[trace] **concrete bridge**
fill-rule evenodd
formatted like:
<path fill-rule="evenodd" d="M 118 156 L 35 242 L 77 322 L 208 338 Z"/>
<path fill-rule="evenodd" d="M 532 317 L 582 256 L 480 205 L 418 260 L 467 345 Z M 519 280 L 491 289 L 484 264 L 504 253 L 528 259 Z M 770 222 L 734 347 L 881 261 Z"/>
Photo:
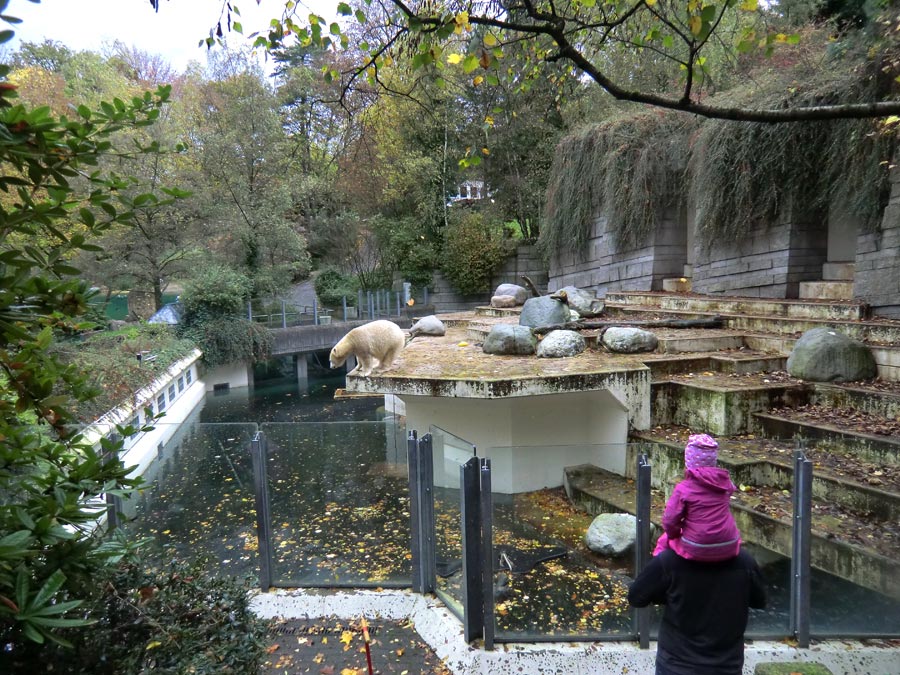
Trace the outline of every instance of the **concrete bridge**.
<path fill-rule="evenodd" d="M 293 354 L 298 382 L 305 382 L 308 378 L 308 368 L 307 355 L 315 352 L 330 351 L 351 329 L 370 322 L 370 318 L 343 322 L 315 325 L 304 325 L 292 327 L 269 329 L 273 339 L 271 356 L 275 357 L 292 356 Z M 397 324 L 402 328 L 409 328 L 412 320 L 407 317 L 382 317 Z M 350 357 L 345 364 L 347 373 L 356 367 L 356 358 Z"/>
<path fill-rule="evenodd" d="M 283 328 L 269 329 L 273 339 L 271 356 L 283 356 L 297 354 L 304 354 L 322 351 L 330 351 L 337 342 L 352 329 L 370 322 L 369 318 L 343 322 L 318 325 L 308 325 Z M 405 317 L 383 317 L 394 322 L 402 328 L 409 328 L 411 320 Z"/>

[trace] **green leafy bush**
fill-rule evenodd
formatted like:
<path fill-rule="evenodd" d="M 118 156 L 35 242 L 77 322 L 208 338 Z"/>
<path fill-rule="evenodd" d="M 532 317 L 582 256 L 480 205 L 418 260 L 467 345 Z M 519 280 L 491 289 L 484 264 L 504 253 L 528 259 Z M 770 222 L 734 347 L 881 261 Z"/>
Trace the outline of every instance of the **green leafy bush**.
<path fill-rule="evenodd" d="M 66 649 L 50 646 L 17 645 L 10 655 L 14 672 L 60 672 L 72 675 L 110 675 L 156 673 L 161 675 L 206 674 L 256 675 L 264 657 L 268 624 L 249 611 L 248 584 L 233 578 L 211 578 L 204 573 L 201 564 L 179 565 L 165 572 L 148 572 L 133 564 L 121 565 L 96 582 L 97 593 L 85 607 L 96 622 L 91 627 L 63 631 L 74 648 Z"/>
<path fill-rule="evenodd" d="M 342 305 L 342 298 L 346 297 L 348 305 L 356 306 L 358 286 L 354 278 L 341 272 L 337 267 L 327 266 L 320 271 L 315 280 L 314 287 L 319 301 L 328 307 L 337 307 Z"/>
<path fill-rule="evenodd" d="M 266 360 L 271 352 L 272 337 L 265 325 L 251 321 L 243 317 L 227 316 L 205 316 L 182 329 L 182 335 L 191 339 L 199 346 L 203 353 L 203 359 L 210 367 L 243 361 L 257 362 Z"/>
<path fill-rule="evenodd" d="M 459 293 L 466 295 L 486 292 L 490 291 L 491 279 L 510 252 L 508 244 L 503 235 L 502 228 L 489 223 L 482 213 L 474 211 L 467 211 L 453 220 L 446 230 L 443 253 L 442 270 L 447 279 Z"/>
<path fill-rule="evenodd" d="M 201 316 L 239 315 L 246 312 L 246 305 L 251 296 L 252 282 L 247 276 L 231 268 L 215 265 L 203 270 L 187 283 L 181 296 L 181 301 L 184 306 L 185 320 L 189 323 Z"/>
<path fill-rule="evenodd" d="M 128 101 L 103 102 L 96 110 L 82 105 L 68 118 L 55 118 L 48 108 L 32 108 L 15 102 L 15 88 L 5 81 L 0 91 L 0 193 L 16 196 L 0 204 L 3 237 L 0 246 L 0 368 L 0 460 L 0 645 L 61 640 L 58 631 L 88 622 L 82 605 L 96 582 L 96 570 L 105 563 L 102 551 L 103 531 L 96 527 L 97 501 L 104 493 L 127 491 L 136 485 L 114 454 L 114 443 L 95 449 L 71 430 L 76 403 L 90 399 L 93 390 L 78 367 L 64 362 L 51 349 L 54 333 L 75 333 L 90 327 L 82 321 L 91 291 L 70 261 L 78 251 L 98 251 L 92 241 L 114 225 L 131 225 L 135 211 L 167 202 L 151 193 L 129 196 L 130 183 L 102 168 L 102 159 L 114 152 L 112 141 L 116 132 L 152 124 L 168 96 L 168 87 Z M 10 68 L 0 63 L 0 80 L 5 80 Z M 13 31 L 4 31 L 3 41 L 9 39 Z"/>

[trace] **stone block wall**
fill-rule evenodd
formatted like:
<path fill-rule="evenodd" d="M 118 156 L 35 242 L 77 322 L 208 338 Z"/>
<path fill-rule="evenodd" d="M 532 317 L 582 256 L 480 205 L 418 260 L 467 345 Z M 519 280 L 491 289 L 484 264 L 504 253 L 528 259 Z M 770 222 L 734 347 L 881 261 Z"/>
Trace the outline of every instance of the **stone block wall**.
<path fill-rule="evenodd" d="M 786 213 L 775 223 L 768 226 L 760 224 L 749 226 L 744 237 L 736 241 L 720 241 L 707 248 L 697 247 L 693 270 L 693 290 L 698 293 L 770 298 L 798 298 L 800 282 L 821 279 L 822 265 L 827 261 L 827 222 L 816 214 L 792 216 L 787 208 Z"/>
<path fill-rule="evenodd" d="M 889 202 L 884 212 L 880 230 L 873 232 L 859 232 L 857 239 L 857 248 L 855 264 L 854 297 L 862 299 L 871 305 L 873 314 L 900 319 L 900 170 L 894 168 L 891 175 L 891 193 Z"/>
<path fill-rule="evenodd" d="M 672 209 L 665 212 L 646 245 L 636 249 L 625 251 L 617 251 L 614 232 L 607 216 L 601 216 L 596 219 L 584 253 L 580 255 L 565 251 L 559 253 L 551 262 L 549 288 L 553 290 L 569 285 L 596 290 L 600 297 L 609 291 L 628 290 L 662 290 L 662 279 L 681 276 L 686 259 L 687 230 L 682 213 Z"/>
<path fill-rule="evenodd" d="M 432 285 L 429 289 L 428 302 L 433 305 L 435 314 L 468 310 L 489 304 L 493 290 L 502 283 L 512 283 L 525 286 L 521 275 L 527 275 L 543 293 L 547 291 L 548 273 L 534 246 L 526 245 L 518 246 L 516 253 L 508 258 L 492 280 L 490 289 L 481 294 L 469 295 L 461 295 L 455 290 L 439 271 L 434 272 Z"/>

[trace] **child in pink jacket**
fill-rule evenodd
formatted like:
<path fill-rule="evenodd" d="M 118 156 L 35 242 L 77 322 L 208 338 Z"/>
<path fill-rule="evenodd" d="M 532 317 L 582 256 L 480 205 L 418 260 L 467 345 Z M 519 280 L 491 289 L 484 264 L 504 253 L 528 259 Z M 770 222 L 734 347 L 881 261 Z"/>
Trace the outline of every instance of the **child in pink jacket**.
<path fill-rule="evenodd" d="M 662 521 L 664 533 L 659 539 L 653 554 L 657 555 L 668 547 L 683 558 L 701 561 L 720 561 L 734 557 L 739 553 L 741 544 L 740 534 L 729 507 L 730 498 L 736 488 L 726 469 L 717 467 L 717 442 L 707 434 L 695 434 L 690 437 L 685 449 L 685 479 L 676 486 L 666 505 Z"/>

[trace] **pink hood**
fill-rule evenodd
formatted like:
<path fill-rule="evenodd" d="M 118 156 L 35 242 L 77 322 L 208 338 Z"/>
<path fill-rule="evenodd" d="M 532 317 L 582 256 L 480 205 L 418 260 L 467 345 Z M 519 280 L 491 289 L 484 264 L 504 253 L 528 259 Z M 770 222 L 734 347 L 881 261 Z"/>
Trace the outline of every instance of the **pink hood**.
<path fill-rule="evenodd" d="M 727 492 L 729 497 L 737 489 L 730 477 L 730 475 L 726 469 L 715 467 L 701 466 L 693 469 L 686 469 L 685 474 L 685 479 L 693 479 L 711 490 Z"/>

